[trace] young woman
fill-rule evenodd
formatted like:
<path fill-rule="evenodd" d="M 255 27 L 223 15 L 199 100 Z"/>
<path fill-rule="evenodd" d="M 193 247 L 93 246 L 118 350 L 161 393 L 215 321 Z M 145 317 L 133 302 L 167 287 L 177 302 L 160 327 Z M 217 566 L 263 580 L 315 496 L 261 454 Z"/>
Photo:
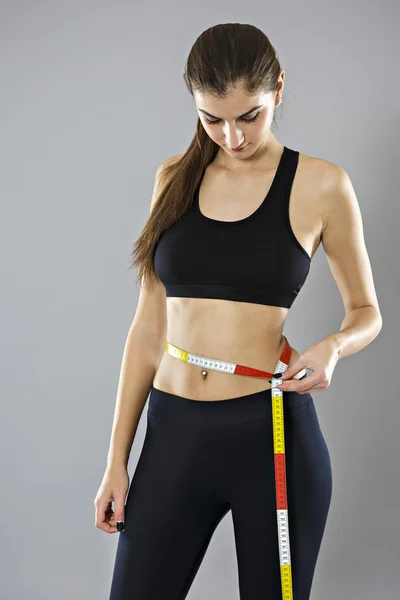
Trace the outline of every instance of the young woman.
<path fill-rule="evenodd" d="M 272 411 L 271 402 L 272 375 L 281 372 L 283 398 L 287 497 L 293 594 L 296 600 L 308 599 L 331 500 L 332 480 L 330 456 L 319 423 L 312 395 L 329 387 L 337 361 L 364 348 L 379 334 L 382 322 L 364 239 L 360 211 L 349 177 L 341 167 L 282 145 L 270 131 L 275 108 L 281 103 L 285 74 L 266 35 L 254 26 L 234 23 L 214 26 L 202 33 L 190 51 L 184 77 L 198 112 L 197 132 L 186 152 L 164 161 L 157 171 L 149 218 L 135 245 L 134 254 L 141 286 L 137 309 L 125 347 L 106 472 L 95 500 L 96 526 L 108 533 L 120 532 L 109 600 L 180 600 L 185 599 L 217 525 L 229 510 L 232 514 L 238 565 L 238 578 L 241 600 L 278 599 L 283 597 L 278 539 Z M 321 243 L 343 299 L 345 315 L 340 332 L 332 333 L 300 354 L 282 334 L 288 311 L 307 278 L 313 256 Z M 146 437 L 130 488 L 127 464 L 140 415 L 149 396 Z"/>

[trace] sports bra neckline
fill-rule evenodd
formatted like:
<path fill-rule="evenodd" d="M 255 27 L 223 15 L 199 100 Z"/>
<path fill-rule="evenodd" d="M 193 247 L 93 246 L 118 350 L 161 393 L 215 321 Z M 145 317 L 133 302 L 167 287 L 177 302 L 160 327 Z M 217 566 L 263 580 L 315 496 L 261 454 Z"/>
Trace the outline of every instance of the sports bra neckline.
<path fill-rule="evenodd" d="M 238 220 L 229 221 L 214 219 L 203 214 L 200 209 L 199 202 L 199 191 L 204 174 L 204 171 L 194 194 L 194 207 L 197 214 L 202 220 L 212 224 L 225 226 L 238 225 L 242 224 L 257 216 L 265 207 L 273 193 L 275 187 L 276 187 L 283 165 L 285 156 L 288 151 L 288 149 L 284 144 L 282 153 L 270 187 L 260 205 L 248 216 Z"/>

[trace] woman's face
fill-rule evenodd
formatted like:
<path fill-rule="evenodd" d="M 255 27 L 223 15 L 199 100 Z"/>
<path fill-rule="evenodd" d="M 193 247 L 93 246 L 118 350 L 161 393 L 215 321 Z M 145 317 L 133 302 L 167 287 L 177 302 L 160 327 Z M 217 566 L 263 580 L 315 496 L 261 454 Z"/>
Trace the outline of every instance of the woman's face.
<path fill-rule="evenodd" d="M 267 142 L 276 104 L 275 100 L 278 96 L 276 92 L 262 93 L 251 96 L 245 94 L 241 88 L 237 87 L 227 96 L 222 99 L 206 94 L 194 93 L 194 98 L 199 117 L 203 126 L 210 138 L 232 157 L 238 158 L 247 157 Z M 242 146 L 246 147 L 240 152 L 236 152 L 231 149 Z"/>

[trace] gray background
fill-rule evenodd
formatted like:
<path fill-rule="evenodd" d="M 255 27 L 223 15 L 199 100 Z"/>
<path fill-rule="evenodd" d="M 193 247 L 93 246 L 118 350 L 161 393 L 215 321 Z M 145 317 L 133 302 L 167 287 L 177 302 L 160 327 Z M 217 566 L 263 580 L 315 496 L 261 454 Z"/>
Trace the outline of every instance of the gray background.
<path fill-rule="evenodd" d="M 331 453 L 334 483 L 332 503 L 314 580 L 312 600 L 394 600 L 400 585 L 399 401 L 397 359 L 399 276 L 399 208 L 398 177 L 399 153 L 398 6 L 394 0 L 371 4 L 360 1 L 299 2 L 145 2 L 78 1 L 0 2 L 1 318 L 1 600 L 107 600 L 118 534 L 110 536 L 95 528 L 93 501 L 104 472 L 123 348 L 139 295 L 129 264 L 130 249 L 147 219 L 156 168 L 164 158 L 185 151 L 194 133 L 197 113 L 181 77 L 186 57 L 197 36 L 209 26 L 223 22 L 252 23 L 263 30 L 276 48 L 286 74 L 283 106 L 277 109 L 275 135 L 282 144 L 341 165 L 350 175 L 362 211 L 365 237 L 385 326 L 369 347 L 338 362 L 329 389 L 314 394 L 320 423 Z M 286 322 L 285 334 L 300 352 L 339 328 L 345 311 L 321 246 L 314 258 L 310 275 Z M 190 599 L 239 599 L 232 520 L 229 512 L 215 533 L 189 594 Z M 128 463 L 131 476 L 136 465 L 145 432 L 144 412 Z"/>

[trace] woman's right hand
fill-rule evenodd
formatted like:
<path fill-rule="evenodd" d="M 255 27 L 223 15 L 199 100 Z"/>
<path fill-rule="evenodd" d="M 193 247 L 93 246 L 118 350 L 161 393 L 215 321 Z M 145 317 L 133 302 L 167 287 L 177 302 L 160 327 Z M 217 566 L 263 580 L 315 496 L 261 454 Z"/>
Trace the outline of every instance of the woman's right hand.
<path fill-rule="evenodd" d="M 116 524 L 118 521 L 124 522 L 125 510 L 125 500 L 129 485 L 129 476 L 126 466 L 122 465 L 111 465 L 107 467 L 101 484 L 94 501 L 95 509 L 95 526 L 100 529 L 108 533 L 114 533 L 118 531 Z M 112 510 L 112 501 L 114 501 L 114 507 L 115 511 Z"/>

